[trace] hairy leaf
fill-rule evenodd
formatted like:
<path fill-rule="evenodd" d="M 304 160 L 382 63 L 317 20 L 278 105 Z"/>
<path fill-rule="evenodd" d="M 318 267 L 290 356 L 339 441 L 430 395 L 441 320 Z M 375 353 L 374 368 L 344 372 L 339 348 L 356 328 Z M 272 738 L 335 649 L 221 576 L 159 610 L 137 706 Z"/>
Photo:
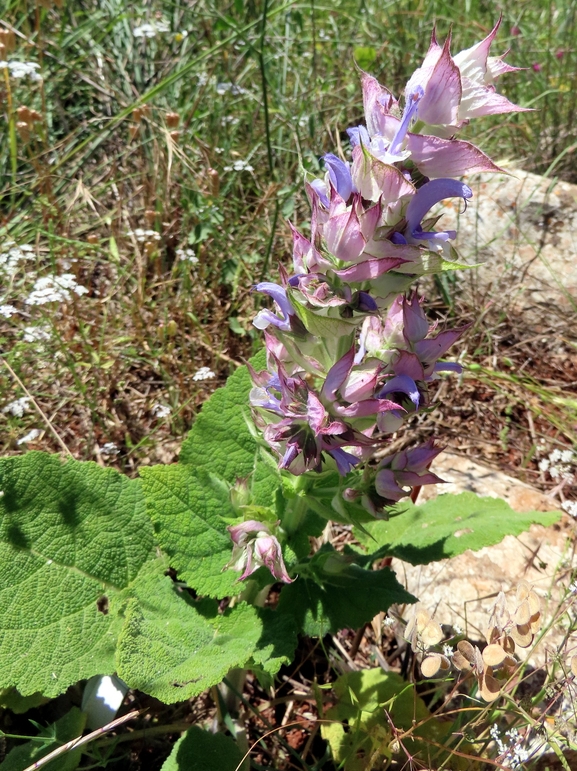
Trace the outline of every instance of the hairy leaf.
<path fill-rule="evenodd" d="M 141 690 L 167 703 L 189 699 L 221 680 L 231 668 L 245 665 L 253 654 L 266 667 L 273 655 L 283 660 L 287 644 L 279 637 L 283 630 L 279 628 L 276 636 L 273 628 L 264 631 L 262 618 L 253 606 L 240 603 L 222 613 L 218 613 L 218 604 L 211 600 L 193 601 L 187 591 L 174 585 L 169 578 L 159 574 L 157 565 L 155 570 L 145 572 L 124 595 L 124 625 L 118 641 L 117 662 L 118 675 L 130 686 Z"/>
<path fill-rule="evenodd" d="M 196 469 L 206 468 L 214 474 L 231 483 L 235 482 L 237 478 L 246 478 L 253 472 L 255 465 L 255 456 L 258 450 L 257 442 L 250 429 L 251 415 L 248 396 L 253 385 L 247 367 L 241 366 L 229 377 L 225 386 L 216 390 L 210 398 L 203 406 L 182 446 L 179 463 L 191 465 Z M 264 351 L 251 360 L 255 368 L 262 368 L 265 364 Z"/>
<path fill-rule="evenodd" d="M 129 584 L 150 554 L 153 543 L 152 526 L 145 513 L 145 506 L 139 482 L 129 480 L 111 469 L 102 469 L 93 463 L 63 462 L 56 456 L 32 451 L 24 456 L 0 461 L 0 661 L 0 687 L 15 686 L 23 697 L 39 692 L 47 696 L 56 696 L 79 679 L 114 671 L 115 621 L 113 615 L 107 613 L 108 599 Z"/>
<path fill-rule="evenodd" d="M 240 766 L 242 759 L 241 751 L 232 739 L 222 734 L 214 734 L 193 725 L 175 744 L 169 757 L 163 765 L 161 771 L 235 771 Z"/>
<path fill-rule="evenodd" d="M 369 560 L 382 555 L 392 555 L 414 565 L 424 564 L 458 555 L 469 549 L 476 550 L 498 543 L 507 535 L 517 535 L 526 530 L 534 523 L 549 526 L 561 517 L 559 512 L 536 512 L 520 513 L 513 511 L 506 502 L 499 498 L 480 497 L 469 491 L 456 495 L 444 494 L 420 506 L 407 503 L 397 504 L 390 519 L 375 521 L 365 526 L 365 532 L 357 531 L 355 535 L 371 553 Z"/>
<path fill-rule="evenodd" d="M 278 607 L 278 612 L 292 615 L 304 633 L 313 636 L 322 636 L 345 627 L 356 628 L 369 621 L 380 611 L 386 611 L 393 603 L 409 603 L 416 602 L 416 598 L 406 591 L 398 582 L 394 573 L 388 569 L 373 571 L 364 569 L 358 565 L 352 564 L 337 575 L 325 575 L 312 580 L 303 575 L 292 584 L 283 587 Z"/>
<path fill-rule="evenodd" d="M 232 518 L 236 516 L 231 504 L 228 487 L 204 471 L 195 471 L 183 463 L 169 466 L 156 466 L 142 469 L 141 474 L 149 514 L 155 525 L 160 546 L 170 557 L 171 566 L 178 572 L 179 577 L 190 585 L 200 594 L 215 597 L 222 597 L 240 592 L 237 582 L 238 574 L 232 571 L 223 572 L 224 567 L 231 557 L 232 543 L 226 527 L 226 517 Z"/>

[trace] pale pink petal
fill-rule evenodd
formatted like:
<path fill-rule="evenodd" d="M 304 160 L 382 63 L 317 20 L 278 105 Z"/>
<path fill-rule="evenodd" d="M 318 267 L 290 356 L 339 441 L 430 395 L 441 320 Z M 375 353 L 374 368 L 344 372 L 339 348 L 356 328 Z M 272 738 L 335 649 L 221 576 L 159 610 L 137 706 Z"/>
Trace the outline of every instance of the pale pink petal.
<path fill-rule="evenodd" d="M 424 175 L 430 178 L 457 177 L 476 172 L 497 172 L 506 173 L 492 162 L 487 155 L 473 145 L 465 141 L 444 139 L 428 135 L 413 134 L 409 133 L 407 139 L 407 146 L 410 151 L 412 159 Z"/>
<path fill-rule="evenodd" d="M 382 119 L 397 103 L 393 96 L 385 87 L 381 86 L 375 78 L 364 72 L 361 73 L 362 82 L 363 102 L 367 128 L 371 136 L 382 133 Z"/>

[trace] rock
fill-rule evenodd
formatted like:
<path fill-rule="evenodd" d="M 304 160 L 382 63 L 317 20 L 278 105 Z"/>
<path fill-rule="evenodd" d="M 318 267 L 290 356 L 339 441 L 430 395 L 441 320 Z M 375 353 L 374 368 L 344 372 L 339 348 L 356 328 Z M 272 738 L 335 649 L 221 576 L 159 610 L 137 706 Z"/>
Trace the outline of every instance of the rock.
<path fill-rule="evenodd" d="M 567 547 L 567 537 L 576 524 L 565 513 L 558 524 L 548 528 L 536 525 L 518 537 L 508 536 L 500 544 L 424 566 L 412 566 L 398 560 L 393 560 L 393 567 L 408 590 L 419 598 L 438 623 L 461 629 L 470 640 L 483 640 L 492 607 L 499 592 L 511 592 L 521 578 L 528 581 L 541 597 L 543 617 L 546 624 L 553 618 L 571 580 L 571 572 L 577 565 L 571 551 Z M 420 502 L 443 493 L 475 492 L 480 495 L 504 498 L 517 511 L 558 509 L 557 503 L 533 488 L 504 474 L 460 456 L 444 453 L 433 463 L 432 470 L 449 483 L 438 487 L 428 486 L 422 489 Z M 561 622 L 549 631 L 537 648 L 529 650 L 531 664 L 539 666 L 556 653 L 565 633 Z M 512 592 L 507 598 L 515 599 Z"/>
<path fill-rule="evenodd" d="M 575 235 L 577 224 L 577 185 L 548 178 L 511 168 L 509 174 L 477 175 L 467 181 L 473 191 L 473 198 L 464 213 L 458 213 L 456 201 L 442 207 L 447 213 L 439 223 L 445 229 L 456 229 L 458 234 L 455 243 L 458 253 L 469 263 L 483 263 L 480 267 L 462 273 L 465 291 L 482 306 L 490 302 L 516 313 L 520 313 L 537 328 L 550 323 L 552 314 L 563 316 L 577 312 L 577 242 Z"/>

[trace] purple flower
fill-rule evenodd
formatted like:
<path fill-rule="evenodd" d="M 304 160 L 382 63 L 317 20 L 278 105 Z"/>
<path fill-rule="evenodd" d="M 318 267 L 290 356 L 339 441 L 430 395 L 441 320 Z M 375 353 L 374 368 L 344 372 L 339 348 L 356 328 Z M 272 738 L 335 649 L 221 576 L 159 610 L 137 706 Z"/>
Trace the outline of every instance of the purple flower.
<path fill-rule="evenodd" d="M 429 440 L 426 444 L 416 448 L 385 457 L 379 464 L 378 470 L 375 481 L 375 488 L 380 497 L 390 502 L 396 502 L 410 494 L 410 490 L 405 489 L 411 487 L 444 482 L 436 475 L 427 470 L 432 461 L 442 450 L 434 445 L 433 440 Z"/>
<path fill-rule="evenodd" d="M 293 581 L 288 574 L 284 562 L 281 547 L 277 538 L 272 535 L 268 525 L 254 520 L 249 520 L 234 526 L 227 527 L 233 542 L 233 550 L 231 559 L 225 568 L 243 571 L 238 581 L 244 580 L 261 567 L 265 566 L 271 573 L 276 580 L 289 583 Z"/>
<path fill-rule="evenodd" d="M 440 178 L 430 181 L 421 187 L 411 199 L 406 211 L 407 226 L 405 231 L 407 236 L 417 240 L 432 240 L 445 241 L 456 237 L 456 231 L 428 232 L 423 231 L 421 222 L 430 209 L 437 203 L 446 198 L 453 197 L 462 197 L 465 201 L 471 198 L 473 194 L 471 189 L 466 185 L 456 180 Z"/>
<path fill-rule="evenodd" d="M 328 170 L 329 179 L 333 187 L 344 201 L 348 200 L 353 192 L 357 192 L 351 177 L 350 165 L 343 161 L 333 154 L 329 153 L 324 156 L 323 160 Z"/>
<path fill-rule="evenodd" d="M 253 325 L 259 329 L 264 330 L 271 324 L 283 331 L 291 331 L 291 317 L 295 316 L 294 310 L 288 298 L 284 288 L 271 282 L 261 282 L 254 287 L 255 290 L 266 294 L 273 298 L 281 313 L 281 318 L 268 309 L 261 310 L 257 315 L 253 321 Z"/>

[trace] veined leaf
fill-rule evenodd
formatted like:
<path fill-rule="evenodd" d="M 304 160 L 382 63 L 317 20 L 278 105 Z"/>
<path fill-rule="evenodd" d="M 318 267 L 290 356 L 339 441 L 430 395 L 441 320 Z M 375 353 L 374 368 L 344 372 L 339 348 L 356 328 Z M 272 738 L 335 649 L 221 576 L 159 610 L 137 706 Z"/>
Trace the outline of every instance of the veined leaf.
<path fill-rule="evenodd" d="M 102 469 L 93 463 L 63 462 L 56 456 L 33 451 L 23 456 L 0 461 L 0 604 L 0 687 L 15 686 L 23 697 L 39 692 L 54 697 L 80 679 L 114 671 L 115 618 L 106 611 L 109 598 L 130 583 L 150 554 L 153 543 L 152 525 L 146 515 L 140 483 L 126 478 L 111 469 Z"/>
<path fill-rule="evenodd" d="M 168 703 L 189 699 L 221 680 L 231 668 L 245 665 L 252 655 L 264 668 L 276 672 L 286 658 L 286 644 L 281 635 L 286 635 L 287 625 L 275 627 L 270 619 L 259 614 L 259 610 L 248 604 L 240 603 L 220 614 L 216 600 L 193 601 L 187 591 L 175 585 L 158 570 L 164 569 L 160 561 L 155 568 L 153 563 L 122 597 L 124 625 L 118 641 L 117 662 L 118 674 L 126 683 Z"/>
<path fill-rule="evenodd" d="M 425 564 L 458 555 L 469 549 L 476 550 L 499 543 L 507 535 L 517 535 L 526 530 L 534 523 L 549 526 L 556 522 L 561 516 L 560 512 L 537 512 L 517 513 L 502 499 L 478 496 L 470 492 L 464 492 L 458 495 L 444 494 L 424 504 L 398 503 L 389 520 L 379 520 L 365 525 L 365 532 L 354 532 L 357 538 L 371 554 L 369 560 L 386 555 L 395 556 L 414 565 Z"/>
<path fill-rule="evenodd" d="M 238 574 L 232 571 L 223 572 L 224 567 L 231 557 L 232 543 L 226 527 L 226 517 L 232 518 L 236 516 L 231 504 L 228 486 L 217 481 L 205 471 L 196 471 L 183 463 L 169 466 L 158 466 L 142 469 L 141 473 L 149 514 L 155 525 L 160 546 L 170 557 L 171 564 L 181 578 L 201 594 L 214 597 L 221 597 L 239 593 Z"/>

